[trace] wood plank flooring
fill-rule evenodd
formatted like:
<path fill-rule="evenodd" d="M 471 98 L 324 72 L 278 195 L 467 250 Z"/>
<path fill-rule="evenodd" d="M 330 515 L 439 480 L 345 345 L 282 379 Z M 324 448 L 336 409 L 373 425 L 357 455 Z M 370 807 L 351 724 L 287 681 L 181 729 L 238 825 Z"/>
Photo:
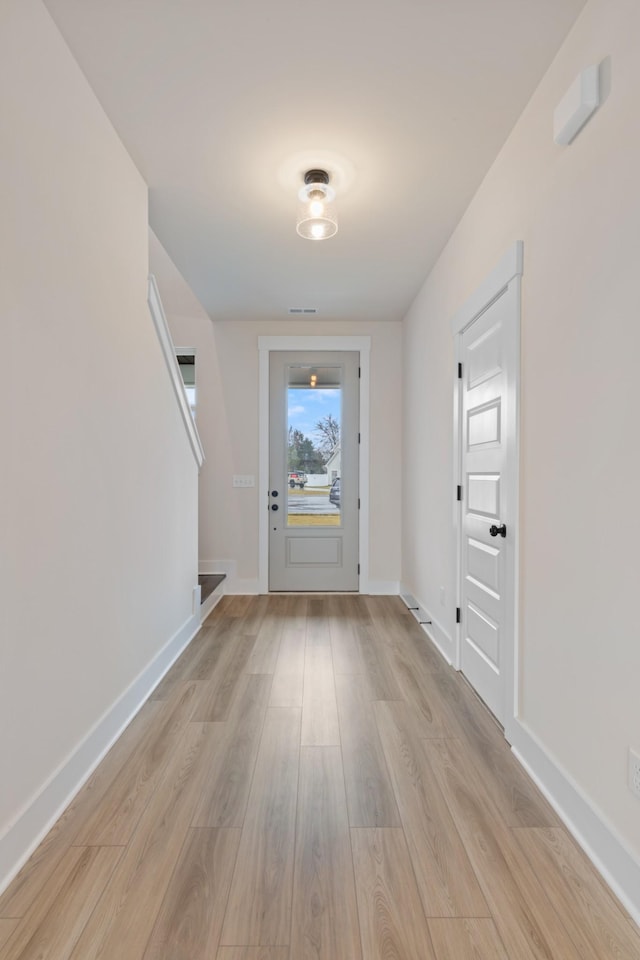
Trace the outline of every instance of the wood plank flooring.
<path fill-rule="evenodd" d="M 640 960 L 640 933 L 509 751 L 497 725 L 461 676 L 447 666 L 397 597 L 299 596 L 223 597 L 201 630 L 0 900 L 0 960 L 390 960 Z"/>

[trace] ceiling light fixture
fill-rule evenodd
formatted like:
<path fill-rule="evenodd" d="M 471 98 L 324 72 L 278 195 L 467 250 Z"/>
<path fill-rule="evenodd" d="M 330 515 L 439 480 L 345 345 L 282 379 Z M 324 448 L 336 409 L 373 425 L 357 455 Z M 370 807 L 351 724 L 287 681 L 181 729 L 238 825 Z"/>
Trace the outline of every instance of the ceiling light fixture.
<path fill-rule="evenodd" d="M 297 220 L 297 233 L 303 238 L 315 240 L 326 239 L 336 234 L 338 227 L 337 218 L 333 204 L 335 197 L 335 192 L 329 184 L 329 175 L 325 170 L 313 169 L 306 172 L 304 176 L 304 183 L 300 190 L 298 195 L 300 202 Z"/>

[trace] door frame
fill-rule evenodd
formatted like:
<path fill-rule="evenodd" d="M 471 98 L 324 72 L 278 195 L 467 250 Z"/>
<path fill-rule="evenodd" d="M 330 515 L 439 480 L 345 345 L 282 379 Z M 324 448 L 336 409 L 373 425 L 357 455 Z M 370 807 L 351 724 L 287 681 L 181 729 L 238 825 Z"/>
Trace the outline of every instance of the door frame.
<path fill-rule="evenodd" d="M 298 352 L 321 351 L 356 351 L 360 356 L 359 405 L 360 428 L 359 465 L 360 508 L 359 513 L 359 593 L 366 594 L 369 590 L 369 502 L 370 360 L 371 336 L 300 336 L 258 336 L 259 364 L 259 540 L 258 589 L 261 594 L 268 594 L 269 545 L 268 541 L 269 507 L 268 503 L 269 477 L 269 357 L 270 351 L 291 351 Z"/>
<path fill-rule="evenodd" d="M 462 468 L 462 381 L 457 374 L 462 360 L 462 334 L 510 285 L 514 285 L 514 314 L 510 320 L 514 325 L 514 349 L 513 392 L 509 399 L 506 428 L 513 442 L 513 456 L 505 473 L 508 502 L 513 505 L 509 518 L 510 534 L 513 538 L 514 552 L 514 568 L 506 571 L 505 627 L 514 640 L 504 648 L 504 730 L 506 739 L 511 742 L 514 725 L 519 713 L 519 483 L 520 447 L 519 413 L 520 409 L 520 334 L 521 312 L 521 279 L 523 271 L 523 241 L 516 241 L 506 252 L 497 265 L 451 319 L 450 326 L 455 341 L 455 364 L 453 418 L 454 422 L 453 465 L 454 487 L 453 494 L 453 520 L 455 571 L 454 575 L 456 608 L 462 608 L 462 553 L 463 545 L 462 502 L 457 500 L 457 487 L 463 485 Z M 461 667 L 461 625 L 454 622 L 454 666 L 458 671 Z"/>

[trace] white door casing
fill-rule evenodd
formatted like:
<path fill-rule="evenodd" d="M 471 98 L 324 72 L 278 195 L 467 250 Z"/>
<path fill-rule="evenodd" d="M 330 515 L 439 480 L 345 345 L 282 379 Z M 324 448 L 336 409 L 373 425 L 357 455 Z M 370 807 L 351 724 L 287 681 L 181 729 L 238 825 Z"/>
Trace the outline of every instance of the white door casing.
<path fill-rule="evenodd" d="M 359 494 L 358 471 L 359 393 L 358 384 L 359 354 L 353 351 L 272 351 L 270 357 L 269 590 L 274 591 L 357 591 L 359 586 L 358 557 L 358 506 Z M 296 463 L 288 464 L 288 429 L 295 429 L 296 415 L 312 416 L 313 422 L 331 407 L 340 426 L 340 444 L 334 456 L 339 456 L 341 484 L 340 503 L 330 501 L 329 492 L 313 486 L 296 488 L 294 479 L 288 482 L 288 470 L 299 469 Z M 289 405 L 292 409 L 293 420 L 286 414 Z"/>
<path fill-rule="evenodd" d="M 456 497 L 455 514 L 459 624 L 456 638 L 457 664 L 504 727 L 508 740 L 510 725 L 517 713 L 518 457 L 519 330 L 520 320 L 520 278 L 522 271 L 522 244 L 517 242 L 453 320 L 459 375 L 455 396 L 456 474 L 460 500 Z"/>
<path fill-rule="evenodd" d="M 260 593 L 267 593 L 269 589 L 269 368 L 269 358 L 272 351 L 358 351 L 360 359 L 359 400 L 360 421 L 359 468 L 360 508 L 358 512 L 358 522 L 359 562 L 360 566 L 359 591 L 366 594 L 369 589 L 369 427 L 370 421 L 369 406 L 370 358 L 371 336 L 263 336 L 258 338 L 259 356 L 259 571 L 258 588 Z"/>

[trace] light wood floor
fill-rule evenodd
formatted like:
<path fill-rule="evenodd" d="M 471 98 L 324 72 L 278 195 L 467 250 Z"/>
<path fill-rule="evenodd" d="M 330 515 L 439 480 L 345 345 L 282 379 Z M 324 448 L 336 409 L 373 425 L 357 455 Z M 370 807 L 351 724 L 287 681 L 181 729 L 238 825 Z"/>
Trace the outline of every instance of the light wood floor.
<path fill-rule="evenodd" d="M 462 960 L 639 960 L 640 934 L 512 756 L 496 725 L 461 677 L 447 667 L 398 598 L 273 596 L 223 598 L 205 625 L 0 901 L 0 958 L 10 960 Z"/>

